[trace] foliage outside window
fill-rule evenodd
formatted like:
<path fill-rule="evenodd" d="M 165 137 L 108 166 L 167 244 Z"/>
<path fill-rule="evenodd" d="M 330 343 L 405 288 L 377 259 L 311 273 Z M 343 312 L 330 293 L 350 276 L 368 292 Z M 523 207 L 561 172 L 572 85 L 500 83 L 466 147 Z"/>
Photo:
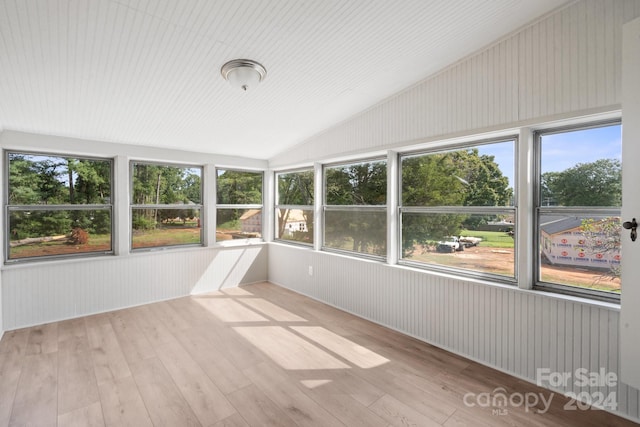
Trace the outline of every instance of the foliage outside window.
<path fill-rule="evenodd" d="M 301 171 L 276 173 L 277 188 L 276 215 L 276 238 L 280 240 L 309 244 L 313 244 L 314 198 L 314 171 L 310 169 Z"/>
<path fill-rule="evenodd" d="M 258 172 L 223 169 L 217 169 L 217 182 L 216 241 L 240 239 L 262 238 L 263 181 L 263 172 Z"/>
<path fill-rule="evenodd" d="M 93 159 L 56 155 L 7 152 L 8 174 L 7 209 L 7 260 L 28 259 L 96 253 L 110 253 L 112 249 L 112 161 L 103 159 Z"/>
<path fill-rule="evenodd" d="M 386 257 L 386 214 L 387 168 L 386 161 L 376 160 L 366 162 L 328 166 L 324 168 L 325 191 L 324 216 L 324 237 L 323 248 L 351 252 L 372 256 Z"/>
<path fill-rule="evenodd" d="M 467 270 L 473 274 L 488 274 L 515 279 L 515 212 L 513 187 L 515 148 L 514 140 L 479 144 L 450 150 L 405 155 L 401 157 L 401 191 L 400 204 L 401 236 L 401 262 L 441 269 Z"/>
<path fill-rule="evenodd" d="M 131 214 L 132 238 L 131 245 L 133 249 L 137 249 L 184 245 L 194 245 L 202 243 L 201 221 L 202 199 L 201 181 L 202 169 L 198 167 L 176 166 L 138 162 L 132 162 L 132 197 Z"/>
<path fill-rule="evenodd" d="M 546 131 L 538 133 L 536 140 L 539 162 L 537 201 L 538 275 L 539 286 L 576 294 L 607 298 L 613 297 L 621 292 L 620 271 L 620 211 L 622 195 L 621 160 L 621 127 L 619 123 L 610 123 L 597 126 Z"/>

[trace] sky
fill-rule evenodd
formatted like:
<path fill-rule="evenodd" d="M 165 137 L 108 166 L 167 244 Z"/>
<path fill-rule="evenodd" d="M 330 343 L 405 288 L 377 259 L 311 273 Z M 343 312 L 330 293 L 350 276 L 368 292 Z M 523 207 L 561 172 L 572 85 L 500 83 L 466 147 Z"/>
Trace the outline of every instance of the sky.
<path fill-rule="evenodd" d="M 563 171 L 580 163 L 590 163 L 600 159 L 616 159 L 621 160 L 621 125 L 615 125 L 568 132 L 548 134 L 542 136 L 542 159 L 541 172 Z M 514 188 L 514 151 L 512 142 L 504 142 L 495 144 L 489 144 L 479 147 L 479 154 L 493 155 L 504 176 L 508 176 L 510 186 Z"/>
<path fill-rule="evenodd" d="M 614 159 L 621 160 L 621 125 L 606 126 L 565 133 L 542 135 L 542 173 L 553 171 L 562 171 L 574 166 L 579 163 L 590 163 L 600 159 Z"/>

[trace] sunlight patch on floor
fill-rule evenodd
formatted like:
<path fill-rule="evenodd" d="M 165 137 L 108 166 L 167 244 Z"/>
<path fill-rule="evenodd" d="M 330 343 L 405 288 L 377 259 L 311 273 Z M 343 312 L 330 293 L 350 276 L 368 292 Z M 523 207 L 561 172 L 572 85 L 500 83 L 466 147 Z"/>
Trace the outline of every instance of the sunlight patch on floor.
<path fill-rule="evenodd" d="M 220 320 L 224 322 L 267 322 L 267 319 L 254 311 L 239 303 L 231 299 L 207 298 L 194 298 L 195 301 L 210 312 Z"/>
<path fill-rule="evenodd" d="M 247 291 L 240 287 L 233 287 L 229 288 L 226 288 L 221 290 L 220 292 L 229 296 L 253 296 L 253 294 L 252 293 Z"/>
<path fill-rule="evenodd" d="M 243 303 L 267 316 L 268 316 L 277 321 L 288 322 L 306 322 L 306 319 L 298 316 L 268 301 L 261 298 L 247 298 L 237 300 Z"/>
<path fill-rule="evenodd" d="M 282 368 L 292 370 L 346 369 L 350 367 L 318 347 L 280 326 L 258 326 L 254 327 L 234 327 L 233 329 L 263 352 Z"/>
<path fill-rule="evenodd" d="M 366 348 L 330 331 L 322 327 L 316 326 L 293 326 L 290 328 L 309 339 L 319 344 L 352 363 L 361 368 L 367 369 L 379 366 L 389 362 L 389 360 Z"/>

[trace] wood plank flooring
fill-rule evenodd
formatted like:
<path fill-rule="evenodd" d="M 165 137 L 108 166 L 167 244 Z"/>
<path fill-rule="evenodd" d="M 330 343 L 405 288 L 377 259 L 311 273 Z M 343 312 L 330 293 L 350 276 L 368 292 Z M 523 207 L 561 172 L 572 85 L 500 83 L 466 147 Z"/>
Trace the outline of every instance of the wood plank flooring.
<path fill-rule="evenodd" d="M 541 393 L 549 399 L 551 392 L 291 292 L 266 282 L 254 285 L 8 332 L 0 342 L 0 426 L 364 426 L 368 427 L 407 426 L 630 426 L 635 424 L 602 411 L 563 411 L 566 398 L 554 394 L 550 411 L 543 413 L 522 407 L 470 407 L 464 400 L 465 393 L 490 393 L 500 386 L 509 393 Z"/>

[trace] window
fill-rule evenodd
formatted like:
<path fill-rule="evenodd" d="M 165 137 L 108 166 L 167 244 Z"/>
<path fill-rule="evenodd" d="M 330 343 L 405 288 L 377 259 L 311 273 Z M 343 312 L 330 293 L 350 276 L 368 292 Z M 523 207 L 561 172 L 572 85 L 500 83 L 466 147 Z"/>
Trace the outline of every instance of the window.
<path fill-rule="evenodd" d="M 400 262 L 439 269 L 453 269 L 471 274 L 493 275 L 503 279 L 515 280 L 515 226 L 516 210 L 514 202 L 514 178 L 515 140 L 509 140 L 484 143 L 447 150 L 404 155 L 400 159 L 401 174 L 400 215 L 401 229 Z"/>
<path fill-rule="evenodd" d="M 104 159 L 94 159 L 56 155 L 7 152 L 8 177 L 6 233 L 8 237 L 6 255 L 7 261 L 104 253 L 112 253 L 112 161 Z"/>
<path fill-rule="evenodd" d="M 263 172 L 257 172 L 221 169 L 217 169 L 217 190 L 216 241 L 239 239 L 262 238 Z"/>
<path fill-rule="evenodd" d="M 325 191 L 324 216 L 324 234 L 323 249 L 346 251 L 376 257 L 386 257 L 386 211 L 387 173 L 386 160 L 376 160 L 366 162 L 328 166 L 324 168 L 324 187 Z"/>
<path fill-rule="evenodd" d="M 201 219 L 202 201 L 201 181 L 202 171 L 201 167 L 177 166 L 139 162 L 131 162 L 132 185 L 131 218 L 131 243 L 132 249 L 146 249 L 160 247 L 186 245 L 197 245 L 202 243 Z"/>
<path fill-rule="evenodd" d="M 620 255 L 621 159 L 621 123 L 608 123 L 587 127 L 551 130 L 538 133 L 536 139 L 538 167 L 537 209 L 536 214 L 538 283 L 539 287 L 570 293 L 606 298 L 610 298 L 620 293 Z"/>
<path fill-rule="evenodd" d="M 299 171 L 276 173 L 277 186 L 276 207 L 276 229 L 275 238 L 281 240 L 309 244 L 313 244 L 314 198 L 314 173 L 312 169 Z"/>

